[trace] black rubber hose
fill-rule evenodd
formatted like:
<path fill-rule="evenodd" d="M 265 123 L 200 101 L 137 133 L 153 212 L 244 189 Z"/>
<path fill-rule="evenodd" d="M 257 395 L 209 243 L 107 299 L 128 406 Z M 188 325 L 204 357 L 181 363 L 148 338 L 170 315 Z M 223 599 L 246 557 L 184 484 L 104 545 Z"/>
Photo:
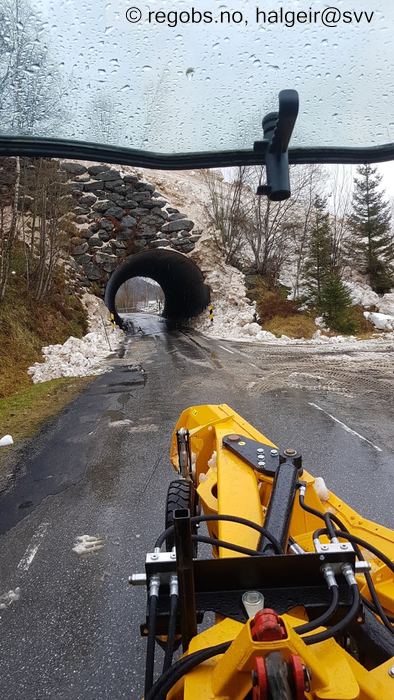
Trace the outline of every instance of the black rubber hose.
<path fill-rule="evenodd" d="M 362 600 L 365 605 L 380 618 L 382 623 L 391 634 L 394 634 L 394 629 L 391 623 L 394 622 L 394 617 L 385 612 L 378 598 L 372 578 L 369 572 L 365 572 L 364 574 L 373 603 L 372 603 L 362 596 Z M 328 513 L 330 520 L 336 523 L 336 524 L 344 533 L 351 534 L 348 529 L 338 516 L 332 513 Z M 359 547 L 356 542 L 353 542 L 355 551 L 357 556 L 360 561 L 365 561 L 365 560 Z M 316 516 L 319 517 L 326 522 L 325 515 L 317 511 L 313 511 Z"/>
<path fill-rule="evenodd" d="M 306 645 L 310 645 L 321 642 L 336 636 L 345 630 L 348 626 L 351 623 L 358 613 L 360 602 L 360 596 L 357 583 L 351 585 L 351 589 L 353 594 L 353 598 L 351 606 L 347 614 L 338 623 L 322 632 L 306 637 L 302 638 Z"/>
<path fill-rule="evenodd" d="M 197 666 L 207 660 L 215 656 L 223 654 L 228 649 L 232 642 L 230 641 L 195 652 L 184 657 L 171 666 L 169 670 L 160 677 L 145 696 L 144 700 L 166 700 L 167 695 L 177 681 L 192 670 Z"/>
<path fill-rule="evenodd" d="M 144 697 L 149 692 L 153 684 L 155 652 L 156 622 L 158 598 L 156 594 L 149 597 L 149 621 L 146 656 L 145 679 L 145 684 Z"/>
<path fill-rule="evenodd" d="M 219 539 L 201 535 L 192 535 L 192 540 L 204 543 L 223 548 L 250 556 L 258 556 L 259 552 L 256 550 L 254 550 L 230 543 Z"/>
<path fill-rule="evenodd" d="M 307 512 L 323 520 L 329 533 L 330 538 L 335 537 L 335 533 L 334 528 L 331 521 L 331 515 L 328 513 L 324 513 L 320 512 L 313 508 L 305 504 L 304 496 L 300 492 L 299 497 L 299 501 L 302 508 Z"/>
<path fill-rule="evenodd" d="M 329 606 L 325 612 L 320 616 L 298 627 L 294 628 L 294 631 L 301 635 L 302 634 L 309 632 L 321 626 L 327 626 L 327 622 L 328 622 L 335 612 L 338 606 L 339 600 L 339 593 L 338 586 L 331 586 L 331 601 Z"/>
<path fill-rule="evenodd" d="M 383 624 L 390 633 L 394 635 L 394 628 L 392 624 L 394 618 L 385 612 L 380 602 L 371 576 L 369 572 L 365 572 L 364 574 L 373 603 L 372 604 L 362 596 L 362 602 L 377 615 L 381 620 Z M 344 529 L 335 533 L 337 537 L 342 537 L 342 539 L 347 539 L 353 543 L 357 557 L 361 560 L 364 560 L 358 544 L 372 552 L 378 558 L 382 561 L 393 571 L 394 565 L 382 552 L 366 541 L 350 533 L 341 522 L 340 526 Z M 315 531 L 312 538 L 318 537 L 322 534 L 328 534 L 325 529 Z"/>
<path fill-rule="evenodd" d="M 361 538 L 348 532 L 342 531 L 336 531 L 336 536 L 344 539 L 348 539 L 350 542 L 355 543 L 363 547 L 372 553 L 388 567 L 393 574 L 394 572 L 394 564 L 384 553 L 379 550 L 373 545 Z"/>
<path fill-rule="evenodd" d="M 258 532 L 269 540 L 278 554 L 282 554 L 283 552 L 282 548 L 278 540 L 262 526 L 247 519 L 241 517 L 229 515 L 204 515 L 200 516 L 195 516 L 191 518 L 191 523 L 196 524 L 200 522 L 223 521 L 233 522 L 244 525 Z M 171 526 L 161 533 L 161 534 L 156 541 L 155 547 L 161 547 L 168 536 L 173 533 L 174 526 Z"/>
<path fill-rule="evenodd" d="M 177 618 L 178 600 L 178 594 L 172 594 L 170 600 L 170 611 L 168 631 L 166 648 L 165 649 L 165 655 L 163 665 L 163 669 L 162 673 L 164 674 L 171 666 L 174 652 Z"/>
<path fill-rule="evenodd" d="M 394 616 L 386 611 L 385 612 L 382 606 L 381 605 L 379 600 L 378 602 L 378 606 L 376 606 L 375 601 L 372 602 L 363 596 L 362 597 L 363 603 L 373 612 L 381 617 L 381 613 L 377 611 L 377 608 L 380 607 L 385 617 L 389 623 L 390 623 L 394 622 Z M 391 630 L 394 634 L 394 628 L 390 625 L 390 632 Z M 370 576 L 370 574 L 365 574 L 365 576 Z"/>

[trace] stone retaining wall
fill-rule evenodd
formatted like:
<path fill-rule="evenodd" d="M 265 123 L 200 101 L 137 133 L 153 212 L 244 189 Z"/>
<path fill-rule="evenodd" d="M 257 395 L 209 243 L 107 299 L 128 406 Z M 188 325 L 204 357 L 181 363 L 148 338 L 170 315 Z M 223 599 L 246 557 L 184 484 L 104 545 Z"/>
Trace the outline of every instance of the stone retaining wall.
<path fill-rule="evenodd" d="M 83 286 L 97 285 L 103 289 L 112 271 L 128 256 L 146 249 L 162 247 L 170 248 L 186 254 L 192 251 L 202 232 L 195 229 L 194 222 L 189 219 L 186 214 L 170 206 L 153 185 L 142 180 L 136 175 L 124 175 L 116 168 L 105 164 L 88 166 L 66 161 L 61 164 L 61 168 L 68 173 L 71 193 L 75 201 L 75 225 L 79 233 L 71 238 L 71 253 L 79 268 L 78 277 Z"/>

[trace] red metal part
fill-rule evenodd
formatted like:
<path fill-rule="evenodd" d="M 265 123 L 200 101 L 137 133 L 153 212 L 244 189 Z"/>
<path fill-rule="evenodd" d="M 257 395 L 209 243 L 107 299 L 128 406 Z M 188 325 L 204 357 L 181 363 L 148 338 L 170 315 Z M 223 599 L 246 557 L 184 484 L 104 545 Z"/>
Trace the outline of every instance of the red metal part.
<path fill-rule="evenodd" d="M 251 625 L 252 638 L 256 641 L 273 641 L 285 638 L 286 636 L 286 631 L 282 621 L 274 610 L 270 609 L 263 609 L 256 614 Z"/>
<path fill-rule="evenodd" d="M 304 669 L 301 658 L 295 654 L 290 657 L 290 666 L 291 666 L 294 683 L 295 695 L 295 700 L 304 700 L 306 688 L 305 687 L 305 678 Z"/>
<path fill-rule="evenodd" d="M 265 661 L 264 657 L 257 657 L 255 660 L 256 665 L 256 669 L 253 673 L 253 700 L 268 700 L 268 682 L 266 672 Z"/>

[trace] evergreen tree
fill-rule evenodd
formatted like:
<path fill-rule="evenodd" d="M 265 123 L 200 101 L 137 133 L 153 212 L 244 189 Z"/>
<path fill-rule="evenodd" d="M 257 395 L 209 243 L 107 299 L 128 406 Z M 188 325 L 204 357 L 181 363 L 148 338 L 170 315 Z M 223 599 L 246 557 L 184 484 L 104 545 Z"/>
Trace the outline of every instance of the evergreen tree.
<path fill-rule="evenodd" d="M 313 215 L 308 244 L 308 249 L 304 271 L 304 276 L 307 289 L 307 298 L 320 312 L 322 292 L 325 283 L 331 271 L 331 245 L 329 221 L 329 215 L 326 211 L 326 201 L 317 196 L 314 202 Z"/>
<path fill-rule="evenodd" d="M 331 329 L 345 334 L 352 333 L 357 329 L 357 325 L 355 321 L 352 317 L 352 304 L 349 292 L 337 272 L 333 271 L 327 277 L 322 290 L 320 302 L 320 309 L 326 325 Z"/>
<path fill-rule="evenodd" d="M 379 189 L 382 178 L 378 173 L 376 167 L 367 164 L 359 167 L 357 171 L 358 175 L 355 179 L 355 189 L 353 197 L 353 212 L 350 221 L 354 236 L 350 244 L 351 246 L 350 254 L 359 266 L 360 271 L 368 275 L 371 287 L 378 293 L 383 293 L 387 291 L 393 286 L 394 240 L 391 230 L 391 215 L 389 203 L 385 201 L 384 195 Z"/>

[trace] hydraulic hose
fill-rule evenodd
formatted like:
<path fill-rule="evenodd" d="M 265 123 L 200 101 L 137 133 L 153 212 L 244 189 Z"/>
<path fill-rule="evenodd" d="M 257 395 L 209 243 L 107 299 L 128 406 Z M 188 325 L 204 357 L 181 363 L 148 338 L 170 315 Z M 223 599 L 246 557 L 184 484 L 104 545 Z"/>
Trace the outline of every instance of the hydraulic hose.
<path fill-rule="evenodd" d="M 394 572 L 394 565 L 387 556 L 368 542 L 361 538 L 349 532 L 342 522 L 337 518 L 339 526 L 343 529 L 335 532 L 336 537 L 340 537 L 346 539 L 354 544 L 354 549 L 359 560 L 364 560 L 359 545 L 368 550 L 387 565 L 390 570 Z M 369 572 L 365 572 L 364 574 L 371 597 L 373 602 L 372 603 L 363 597 L 362 598 L 363 603 L 378 616 L 383 624 L 390 633 L 394 635 L 394 628 L 392 624 L 394 618 L 385 612 L 378 598 L 372 578 Z M 327 530 L 323 529 L 316 531 L 313 535 L 314 539 L 323 534 L 327 534 Z"/>
<path fill-rule="evenodd" d="M 226 541 L 201 535 L 192 535 L 192 540 L 195 541 L 208 544 L 226 549 L 251 556 L 258 556 L 260 552 L 254 550 L 230 543 Z"/>
<path fill-rule="evenodd" d="M 171 689 L 177 682 L 181 678 L 192 670 L 197 666 L 207 660 L 215 656 L 223 654 L 228 649 L 232 642 L 230 641 L 195 652 L 184 657 L 170 667 L 158 680 L 151 688 L 149 692 L 145 695 L 144 700 L 166 700 L 167 695 Z"/>
<path fill-rule="evenodd" d="M 353 583 L 351 586 L 353 597 L 351 606 L 347 614 L 335 625 L 322 632 L 307 637 L 303 637 L 304 644 L 310 645 L 321 642 L 336 636 L 345 630 L 348 626 L 351 623 L 358 613 L 360 602 L 360 596 L 357 583 Z"/>
<path fill-rule="evenodd" d="M 338 606 L 339 600 L 339 593 L 338 586 L 336 585 L 331 587 L 331 601 L 329 606 L 325 612 L 320 616 L 300 626 L 296 627 L 294 631 L 301 635 L 302 634 L 312 631 L 312 630 L 322 626 L 327 626 L 327 622 L 328 622 L 335 612 Z"/>
<path fill-rule="evenodd" d="M 155 651 L 155 646 L 157 609 L 159 588 L 160 585 L 158 576 L 153 576 L 150 585 L 149 610 L 149 621 L 146 658 L 145 677 L 145 687 L 144 695 L 145 697 L 152 687 L 153 682 Z"/>
<path fill-rule="evenodd" d="M 327 530 L 324 534 L 328 534 L 332 537 L 332 530 L 331 525 L 333 521 L 339 527 L 342 532 L 343 539 L 348 535 L 347 539 L 353 543 L 356 554 L 360 561 L 365 560 L 357 543 L 356 536 L 352 535 L 344 524 L 337 515 L 330 513 L 324 514 L 306 505 L 300 495 L 300 504 L 304 509 L 318 517 L 325 522 Z M 382 623 L 391 634 L 394 634 L 394 626 L 390 623 L 394 622 L 394 616 L 387 614 L 384 610 L 378 598 L 374 584 L 371 576 L 367 571 L 364 574 L 371 597 L 373 602 L 372 603 L 363 597 L 362 598 L 364 604 L 381 619 Z M 359 538 L 358 542 L 368 550 L 374 552 L 369 543 Z M 390 560 L 385 561 L 380 555 L 382 554 L 379 550 L 375 549 L 375 553 L 390 569 Z M 334 537 L 339 537 L 339 532 L 334 532 Z M 327 515 L 330 522 L 327 521 Z M 349 535 L 354 538 L 350 539 Z"/>
<path fill-rule="evenodd" d="M 174 652 L 177 619 L 178 599 L 178 593 L 173 593 L 170 598 L 170 611 L 168 632 L 166 648 L 165 649 L 165 654 L 162 673 L 164 674 L 171 666 Z"/>
<path fill-rule="evenodd" d="M 299 502 L 302 508 L 307 512 L 323 520 L 324 521 L 330 537 L 331 539 L 335 539 L 335 531 L 331 519 L 331 514 L 327 513 L 322 513 L 311 507 L 305 504 L 304 494 L 300 490 L 299 497 Z"/>
<path fill-rule="evenodd" d="M 336 536 L 344 539 L 348 539 L 350 542 L 355 543 L 363 547 L 372 553 L 388 567 L 393 574 L 394 572 L 394 564 L 384 553 L 379 550 L 373 545 L 361 538 L 348 532 L 342 531 L 336 531 Z"/>
<path fill-rule="evenodd" d="M 201 516 L 195 516 L 190 519 L 192 524 L 196 524 L 200 522 L 223 521 L 233 522 L 244 525 L 255 530 L 268 539 L 272 544 L 277 554 L 282 554 L 283 552 L 281 545 L 275 537 L 263 527 L 252 521 L 241 517 L 229 515 L 203 515 Z M 163 531 L 156 541 L 155 548 L 161 548 L 161 547 L 168 536 L 172 534 L 174 530 L 174 526 L 171 526 L 164 531 Z"/>

